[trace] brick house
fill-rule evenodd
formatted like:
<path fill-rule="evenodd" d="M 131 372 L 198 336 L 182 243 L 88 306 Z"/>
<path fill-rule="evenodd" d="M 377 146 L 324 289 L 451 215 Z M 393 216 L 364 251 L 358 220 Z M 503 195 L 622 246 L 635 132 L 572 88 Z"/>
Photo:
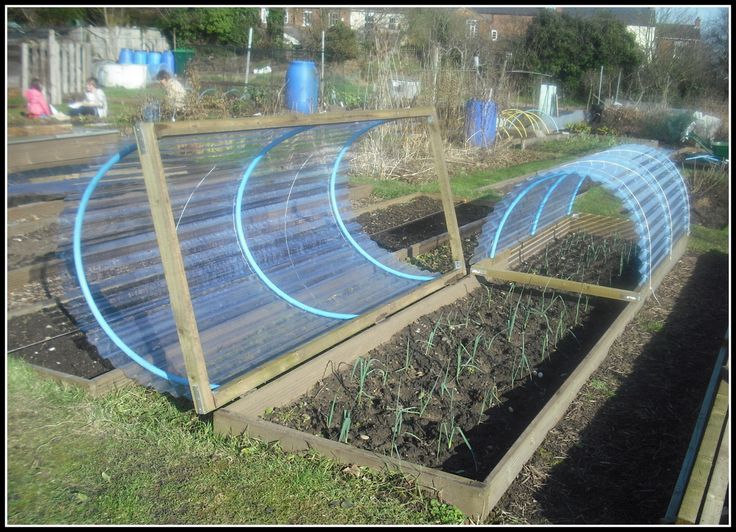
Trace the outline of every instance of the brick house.
<path fill-rule="evenodd" d="M 338 22 L 342 22 L 345 26 L 359 32 L 378 30 L 390 32 L 398 32 L 404 24 L 404 16 L 398 12 L 383 8 L 350 8 L 335 6 L 327 7 L 289 7 L 285 8 L 284 28 L 285 38 L 294 44 L 299 44 L 308 28 L 314 27 L 326 29 L 332 26 Z M 261 8 L 261 19 L 265 22 L 268 12 L 268 8 Z"/>
<path fill-rule="evenodd" d="M 659 57 L 665 57 L 671 54 L 674 58 L 685 48 L 698 47 L 701 41 L 700 32 L 700 18 L 696 18 L 693 24 L 659 24 L 657 27 L 656 44 Z"/>
<path fill-rule="evenodd" d="M 476 38 L 483 41 L 488 41 L 500 51 L 510 48 L 515 41 L 524 37 L 529 26 L 534 18 L 542 8 L 484 7 L 486 8 L 459 8 L 458 13 L 466 20 L 466 36 L 471 39 Z"/>

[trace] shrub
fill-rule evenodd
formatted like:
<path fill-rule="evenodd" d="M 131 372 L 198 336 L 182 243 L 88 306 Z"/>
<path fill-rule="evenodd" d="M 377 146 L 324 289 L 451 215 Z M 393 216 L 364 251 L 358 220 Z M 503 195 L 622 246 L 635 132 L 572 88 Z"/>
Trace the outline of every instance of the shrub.
<path fill-rule="evenodd" d="M 578 133 L 587 134 L 591 133 L 591 127 L 587 123 L 583 122 L 570 123 L 566 128 L 569 132 L 574 133 Z"/>
<path fill-rule="evenodd" d="M 595 132 L 597 135 L 608 136 L 617 136 L 618 134 L 616 130 L 610 127 L 606 126 L 602 126 L 597 128 Z"/>
<path fill-rule="evenodd" d="M 661 112 L 653 114 L 646 124 L 644 131 L 646 137 L 658 140 L 669 145 L 675 145 L 679 144 L 683 132 L 692 121 L 692 114 L 687 112 L 670 113 L 668 112 Z"/>
<path fill-rule="evenodd" d="M 631 108 L 608 108 L 604 110 L 600 126 L 614 129 L 624 136 L 643 137 L 642 129 L 646 119 L 645 113 L 637 109 Z"/>
<path fill-rule="evenodd" d="M 684 111 L 675 112 L 667 111 L 653 111 L 647 112 L 632 108 L 606 108 L 603 113 L 599 130 L 605 128 L 610 131 L 614 131 L 621 135 L 645 138 L 656 140 L 668 145 L 679 145 L 681 135 L 692 120 L 691 113 Z"/>

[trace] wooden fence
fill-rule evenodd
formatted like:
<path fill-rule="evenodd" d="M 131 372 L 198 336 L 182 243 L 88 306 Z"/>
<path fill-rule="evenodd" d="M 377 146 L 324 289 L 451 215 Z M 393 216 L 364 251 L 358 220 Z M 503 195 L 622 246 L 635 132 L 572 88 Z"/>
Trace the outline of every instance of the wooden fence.
<path fill-rule="evenodd" d="M 92 75 L 91 54 L 90 45 L 69 40 L 58 40 L 54 30 L 49 30 L 48 39 L 25 42 L 20 44 L 21 76 L 21 88 L 26 89 L 34 77 L 40 79 L 48 94 L 50 103 L 54 105 L 61 104 L 64 97 L 73 93 L 79 93 L 84 91 L 86 79 Z"/>

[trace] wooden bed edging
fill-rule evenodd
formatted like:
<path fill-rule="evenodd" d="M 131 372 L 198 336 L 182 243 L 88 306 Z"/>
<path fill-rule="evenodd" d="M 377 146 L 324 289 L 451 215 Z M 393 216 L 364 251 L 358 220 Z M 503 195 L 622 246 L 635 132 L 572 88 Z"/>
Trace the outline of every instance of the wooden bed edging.
<path fill-rule="evenodd" d="M 14 172 L 70 165 L 85 164 L 95 160 L 100 157 L 110 157 L 121 137 L 118 130 L 109 129 L 100 131 L 62 134 L 43 137 L 26 137 L 11 139 L 6 143 L 8 172 Z"/>
<path fill-rule="evenodd" d="M 91 379 L 77 376 L 58 371 L 33 364 L 29 364 L 33 370 L 42 376 L 64 384 L 69 384 L 83 388 L 94 398 L 99 398 L 115 390 L 123 388 L 135 383 L 125 375 L 122 370 L 116 368 Z"/>
<path fill-rule="evenodd" d="M 312 449 L 341 463 L 397 470 L 413 478 L 418 485 L 436 492 L 441 499 L 456 506 L 467 515 L 480 521 L 485 519 L 550 431 L 559 421 L 582 387 L 607 356 L 611 346 L 642 307 L 652 292 L 647 288 L 642 290 L 640 300 L 628 303 L 616 319 L 485 479 L 481 482 L 444 472 L 291 429 L 258 418 L 267 408 L 285 405 L 309 390 L 324 374 L 328 363 L 350 362 L 374 348 L 420 316 L 439 309 L 438 300 L 448 305 L 463 295 L 458 286 L 467 291 L 475 281 L 471 275 L 452 285 L 407 308 L 371 329 L 354 337 L 271 382 L 247 394 L 241 399 L 214 412 L 213 422 L 216 433 L 236 435 L 243 433 L 269 442 L 278 441 L 283 449 L 289 451 Z M 654 272 L 651 285 L 654 290 L 686 251 L 687 238 L 683 236 L 674 248 L 672 257 Z M 555 229 L 550 229 L 545 238 L 549 239 Z M 565 224 L 564 229 L 570 229 L 570 224 Z"/>
<path fill-rule="evenodd" d="M 716 525 L 720 524 L 729 484 L 730 417 L 729 406 L 730 389 L 727 369 L 729 361 L 729 331 L 718 354 L 701 407 L 669 506 L 661 523 L 668 524 L 705 524 Z"/>

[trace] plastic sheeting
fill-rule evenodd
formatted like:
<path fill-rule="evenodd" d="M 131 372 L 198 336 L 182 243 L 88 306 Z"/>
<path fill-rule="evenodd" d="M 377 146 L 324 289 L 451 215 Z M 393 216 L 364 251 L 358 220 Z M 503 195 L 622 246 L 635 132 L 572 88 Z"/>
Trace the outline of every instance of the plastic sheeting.
<path fill-rule="evenodd" d="M 496 206 L 485 223 L 471 262 L 476 263 L 485 258 L 492 257 L 572 213 L 575 198 L 586 177 L 602 185 L 620 200 L 634 223 L 638 237 L 641 284 L 651 279 L 652 271 L 663 261 L 671 256 L 673 246 L 683 234 L 689 233 L 689 201 L 684 180 L 664 150 L 633 144 L 626 144 L 587 156 L 538 175 L 519 184 Z"/>
<path fill-rule="evenodd" d="M 366 236 L 352 214 L 346 179 L 351 144 L 381 121 L 331 125 L 272 129 L 224 134 L 192 135 L 160 139 L 159 145 L 187 279 L 210 381 L 215 388 L 236 378 L 367 311 L 376 308 L 437 276 L 397 260 Z M 66 256 L 77 279 L 68 286 L 69 310 L 100 353 L 136 381 L 176 395 L 190 396 L 184 366 L 137 152 L 134 144 L 103 166 L 82 194 L 70 199 L 64 222 L 74 229 L 74 241 Z"/>

